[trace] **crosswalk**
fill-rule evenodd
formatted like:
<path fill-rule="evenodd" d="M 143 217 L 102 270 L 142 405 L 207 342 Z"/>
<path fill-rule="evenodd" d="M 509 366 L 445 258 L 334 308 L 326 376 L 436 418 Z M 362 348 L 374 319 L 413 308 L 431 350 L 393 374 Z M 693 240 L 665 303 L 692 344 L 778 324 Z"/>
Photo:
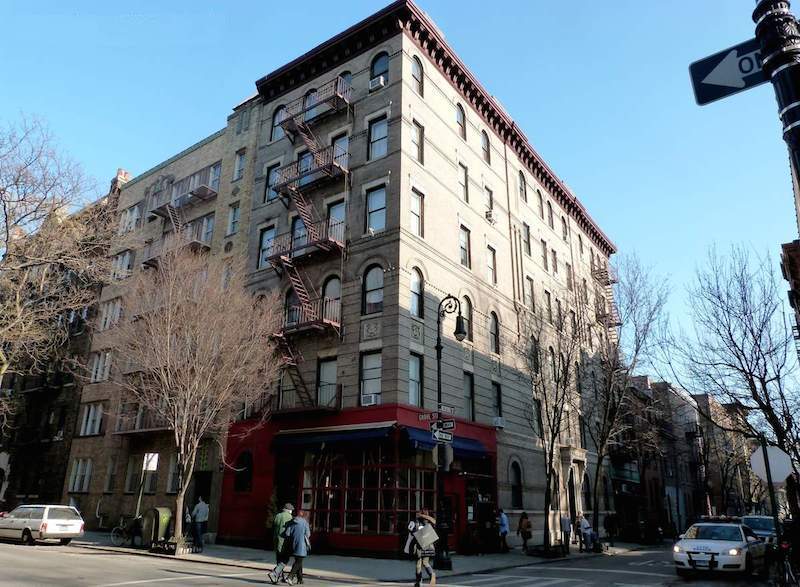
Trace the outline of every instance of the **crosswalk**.
<path fill-rule="evenodd" d="M 443 579 L 436 584 L 451 587 L 550 587 L 586 584 L 585 579 L 558 577 L 537 577 L 529 575 L 515 574 L 477 574 L 468 576 Z"/>

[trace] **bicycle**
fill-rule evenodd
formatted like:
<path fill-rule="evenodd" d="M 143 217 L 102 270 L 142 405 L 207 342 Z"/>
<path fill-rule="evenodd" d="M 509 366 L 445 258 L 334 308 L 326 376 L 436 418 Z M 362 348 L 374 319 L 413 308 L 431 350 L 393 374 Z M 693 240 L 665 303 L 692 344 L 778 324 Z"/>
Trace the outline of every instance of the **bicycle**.
<path fill-rule="evenodd" d="M 121 516 L 119 524 L 111 530 L 110 537 L 113 546 L 120 547 L 129 542 L 132 547 L 136 536 L 142 537 L 142 515 L 137 517 L 125 516 Z"/>
<path fill-rule="evenodd" d="M 792 565 L 792 549 L 791 544 L 787 541 L 782 541 L 778 548 L 779 564 L 779 574 L 777 578 L 777 582 L 780 587 L 795 587 L 799 585 L 798 580 Z"/>

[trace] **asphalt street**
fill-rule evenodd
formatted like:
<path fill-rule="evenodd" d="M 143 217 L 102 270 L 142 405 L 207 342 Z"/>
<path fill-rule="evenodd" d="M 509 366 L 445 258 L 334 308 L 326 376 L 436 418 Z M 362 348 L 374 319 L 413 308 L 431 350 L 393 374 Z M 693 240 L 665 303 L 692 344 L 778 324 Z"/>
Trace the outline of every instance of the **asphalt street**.
<path fill-rule="evenodd" d="M 250 569 L 91 550 L 74 546 L 40 545 L 32 547 L 9 543 L 0 543 L 0 586 L 110 587 L 175 585 L 202 586 L 239 586 L 268 584 L 264 572 Z M 481 573 L 440 579 L 438 584 L 449 587 L 551 587 L 596 586 L 619 587 L 685 585 L 684 581 L 676 578 L 672 567 L 670 550 L 664 549 L 631 552 L 627 554 L 531 565 L 490 573 Z M 698 587 L 716 587 L 731 586 L 766 587 L 767 583 L 751 578 L 697 578 L 689 584 Z M 305 583 L 310 586 L 327 587 L 364 584 L 324 581 L 308 578 Z M 410 580 L 406 583 L 379 583 L 385 586 L 413 585 L 413 568 L 409 562 Z"/>

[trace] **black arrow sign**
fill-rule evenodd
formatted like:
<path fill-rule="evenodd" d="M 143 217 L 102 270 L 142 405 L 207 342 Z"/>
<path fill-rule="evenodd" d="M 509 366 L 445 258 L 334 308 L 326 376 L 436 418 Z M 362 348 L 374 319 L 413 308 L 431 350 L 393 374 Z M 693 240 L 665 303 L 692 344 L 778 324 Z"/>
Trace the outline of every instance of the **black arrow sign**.
<path fill-rule="evenodd" d="M 690 73 L 696 100 L 699 105 L 704 105 L 762 84 L 768 81 L 762 69 L 762 62 L 760 52 L 760 45 L 756 39 L 752 39 L 698 61 L 690 65 Z"/>

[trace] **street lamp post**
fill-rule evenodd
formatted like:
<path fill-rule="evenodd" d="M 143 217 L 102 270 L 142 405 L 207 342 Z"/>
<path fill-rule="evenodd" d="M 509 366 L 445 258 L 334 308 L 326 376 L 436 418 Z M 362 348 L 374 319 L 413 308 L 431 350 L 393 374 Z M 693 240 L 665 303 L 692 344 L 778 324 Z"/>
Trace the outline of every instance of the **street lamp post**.
<path fill-rule="evenodd" d="M 452 522 L 452 515 L 451 508 L 445 507 L 444 484 L 444 479 L 446 455 L 446 443 L 438 443 L 437 448 L 438 453 L 437 476 L 437 496 L 438 500 L 437 523 L 440 537 L 433 566 L 440 570 L 452 570 L 452 561 L 450 557 L 448 540 Z M 437 420 L 442 420 L 442 353 L 443 349 L 442 338 L 442 320 L 448 314 L 457 313 L 455 329 L 453 335 L 460 342 L 466 338 L 467 334 L 459 300 L 451 295 L 447 295 L 440 302 L 437 313 L 437 339 L 435 348 L 437 360 Z"/>

